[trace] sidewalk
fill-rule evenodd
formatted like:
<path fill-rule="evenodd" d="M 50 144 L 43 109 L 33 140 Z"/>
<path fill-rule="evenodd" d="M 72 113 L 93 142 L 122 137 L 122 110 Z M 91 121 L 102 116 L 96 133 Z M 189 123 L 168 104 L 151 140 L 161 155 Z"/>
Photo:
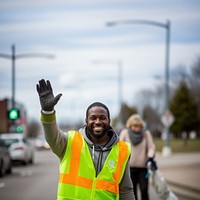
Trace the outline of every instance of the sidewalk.
<path fill-rule="evenodd" d="M 166 158 L 165 158 L 159 153 L 156 154 L 156 159 L 158 166 L 159 169 L 167 181 L 170 187 L 175 193 L 188 198 L 188 199 L 195 200 L 200 199 L 200 153 L 172 153 L 172 155 Z"/>

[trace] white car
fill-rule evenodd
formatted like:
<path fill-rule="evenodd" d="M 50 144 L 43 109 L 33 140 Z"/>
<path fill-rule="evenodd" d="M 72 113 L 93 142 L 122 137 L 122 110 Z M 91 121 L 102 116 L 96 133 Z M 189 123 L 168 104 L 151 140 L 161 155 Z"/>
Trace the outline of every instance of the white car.
<path fill-rule="evenodd" d="M 25 165 L 29 163 L 31 163 L 31 165 L 34 161 L 34 148 L 28 140 L 28 139 L 21 134 L 17 133 L 6 133 L 4 134 L 0 134 L 0 138 L 4 140 L 7 146 L 9 146 L 9 149 L 12 161 L 19 161 L 23 163 Z"/>

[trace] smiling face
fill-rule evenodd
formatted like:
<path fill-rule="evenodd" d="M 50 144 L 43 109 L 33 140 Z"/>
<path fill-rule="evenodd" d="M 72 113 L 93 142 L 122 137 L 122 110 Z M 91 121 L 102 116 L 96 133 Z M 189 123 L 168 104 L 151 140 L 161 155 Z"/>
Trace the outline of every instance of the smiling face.
<path fill-rule="evenodd" d="M 107 143 L 107 138 L 108 138 L 106 134 L 108 129 L 110 125 L 110 120 L 108 117 L 108 113 L 106 109 L 100 106 L 94 106 L 88 110 L 88 115 L 85 121 L 87 126 L 87 128 L 90 134 L 93 141 L 94 142 L 99 143 L 103 143 L 106 141 Z"/>

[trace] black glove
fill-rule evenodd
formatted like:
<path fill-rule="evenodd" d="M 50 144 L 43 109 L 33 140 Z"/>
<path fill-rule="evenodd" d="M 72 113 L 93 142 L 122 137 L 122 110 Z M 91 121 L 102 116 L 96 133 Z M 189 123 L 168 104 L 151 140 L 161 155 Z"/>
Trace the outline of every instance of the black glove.
<path fill-rule="evenodd" d="M 62 95 L 63 94 L 59 94 L 55 97 L 54 98 L 53 92 L 50 81 L 47 80 L 46 83 L 44 79 L 43 79 L 38 82 L 40 83 L 36 85 L 37 91 L 39 95 L 41 107 L 42 107 L 42 110 L 47 111 L 53 111 L 54 109 L 54 107 L 57 103 Z"/>
<path fill-rule="evenodd" d="M 155 160 L 153 160 L 155 159 L 151 157 L 149 158 L 148 159 L 146 163 L 146 166 L 152 170 L 154 171 L 157 170 L 157 165 Z"/>

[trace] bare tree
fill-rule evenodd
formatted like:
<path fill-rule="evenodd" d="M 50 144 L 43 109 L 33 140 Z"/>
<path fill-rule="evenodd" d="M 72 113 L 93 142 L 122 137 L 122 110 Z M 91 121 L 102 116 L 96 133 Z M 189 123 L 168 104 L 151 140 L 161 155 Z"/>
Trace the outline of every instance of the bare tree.
<path fill-rule="evenodd" d="M 150 106 L 146 106 L 143 110 L 143 117 L 146 123 L 147 127 L 151 132 L 154 136 L 160 137 L 162 132 L 163 127 L 162 126 L 160 119 L 160 115 L 158 113 L 156 109 L 155 109 Z"/>
<path fill-rule="evenodd" d="M 198 109 L 198 117 L 200 121 L 200 56 L 199 56 L 191 68 L 191 77 L 189 83 L 191 92 L 193 95 L 197 103 Z M 200 124 L 199 126 L 198 134 L 200 137 Z"/>

